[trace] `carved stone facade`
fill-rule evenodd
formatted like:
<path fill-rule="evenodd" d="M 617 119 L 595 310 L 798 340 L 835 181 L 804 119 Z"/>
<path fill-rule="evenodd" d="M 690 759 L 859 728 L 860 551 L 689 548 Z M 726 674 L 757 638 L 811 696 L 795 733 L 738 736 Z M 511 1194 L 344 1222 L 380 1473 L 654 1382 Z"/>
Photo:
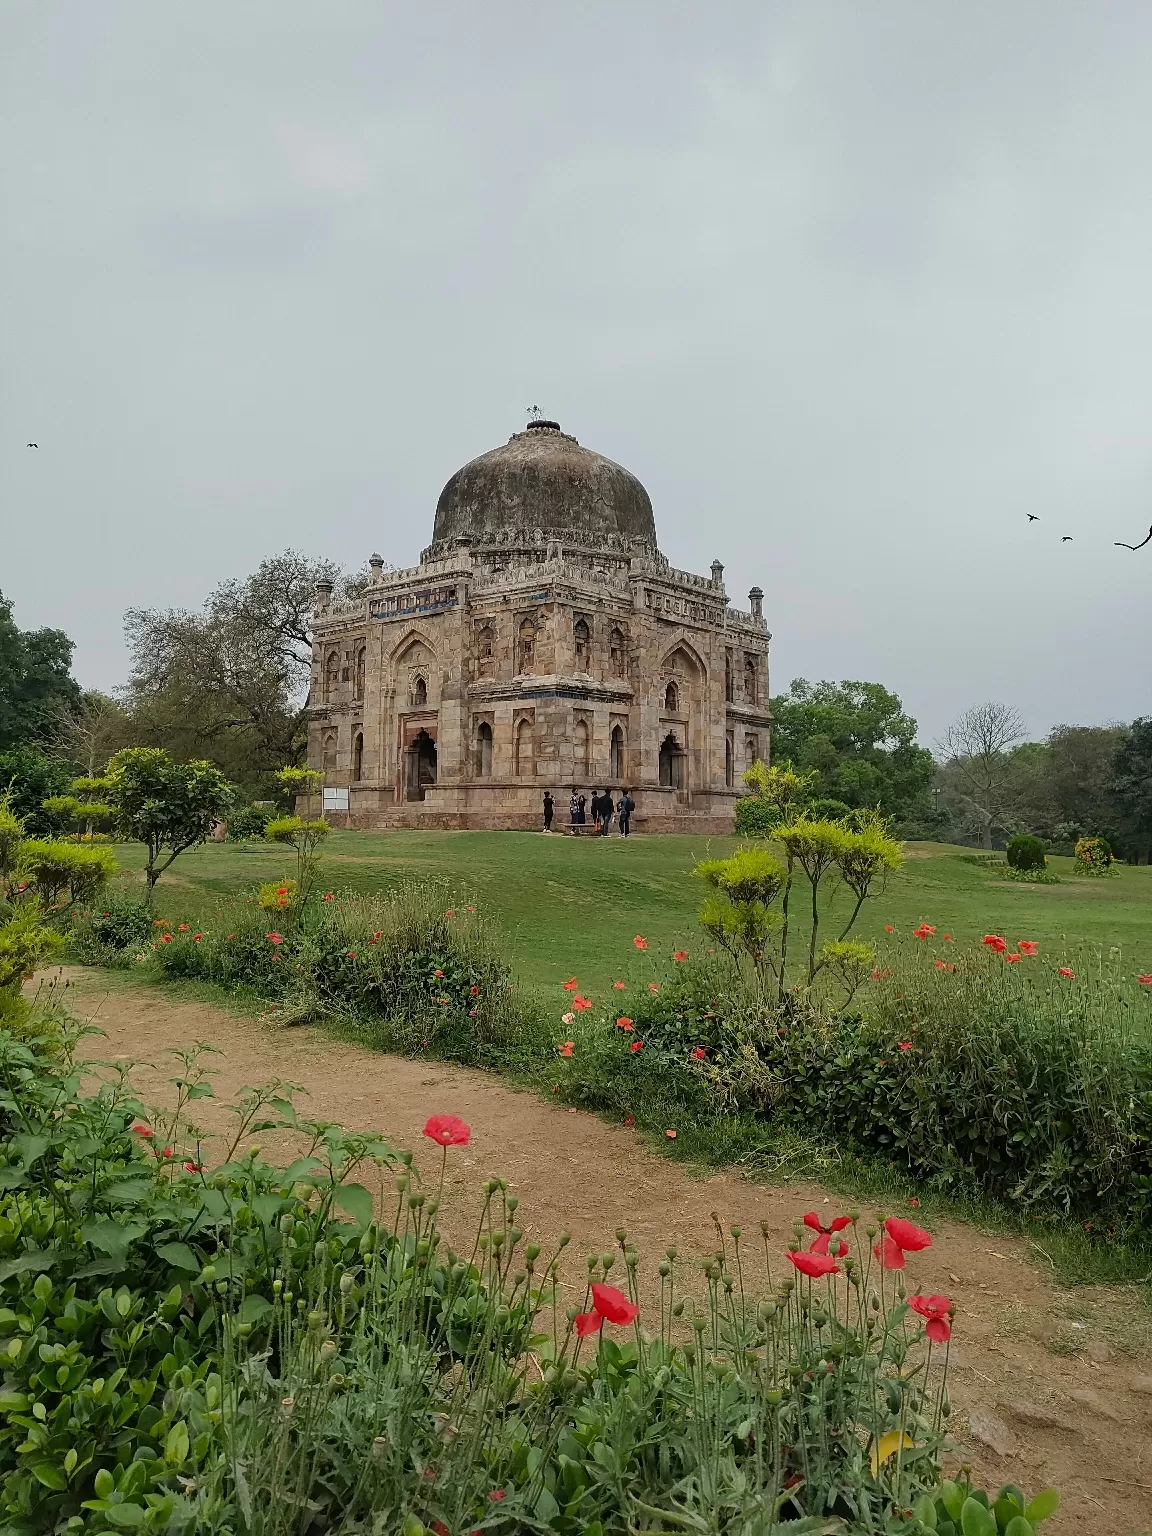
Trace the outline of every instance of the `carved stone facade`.
<path fill-rule="evenodd" d="M 330 587 L 316 591 L 308 763 L 324 771 L 328 820 L 357 827 L 538 828 L 545 788 L 556 798 L 556 826 L 567 825 L 569 794 L 631 788 L 637 831 L 729 831 L 743 770 L 769 753 L 769 641 L 759 588 L 752 589 L 750 614 L 728 607 L 719 561 L 708 578 L 672 569 L 657 547 L 651 504 L 642 484 L 621 467 L 582 447 L 552 422 L 539 421 L 452 476 L 438 502 L 433 541 L 416 568 L 386 572 L 375 555 L 369 587 L 357 601 L 334 607 Z M 348 810 L 332 810 L 333 790 L 347 789 Z"/>

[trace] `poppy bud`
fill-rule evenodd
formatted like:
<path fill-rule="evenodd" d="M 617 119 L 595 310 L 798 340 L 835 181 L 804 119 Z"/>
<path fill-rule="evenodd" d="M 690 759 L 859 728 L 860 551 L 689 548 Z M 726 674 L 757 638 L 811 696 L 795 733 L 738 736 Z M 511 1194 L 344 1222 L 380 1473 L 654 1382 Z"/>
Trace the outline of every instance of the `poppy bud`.
<path fill-rule="evenodd" d="M 313 1331 L 319 1331 L 322 1324 L 322 1314 L 318 1311 L 314 1310 L 308 1313 L 307 1322 L 309 1329 Z"/>
<path fill-rule="evenodd" d="M 520 1270 L 513 1275 L 513 1285 L 518 1287 L 526 1282 L 527 1278 L 526 1271 Z"/>
<path fill-rule="evenodd" d="M 638 1265 L 639 1259 L 638 1253 L 634 1250 L 629 1250 L 625 1256 L 625 1261 L 627 1266 L 630 1271 L 635 1271 Z"/>
<path fill-rule="evenodd" d="M 674 1263 L 678 1255 L 678 1250 L 673 1246 L 669 1246 L 666 1250 L 666 1257 Z"/>
<path fill-rule="evenodd" d="M 534 1243 L 529 1243 L 525 1249 L 525 1259 L 528 1264 L 534 1263 L 540 1252 L 540 1246 Z"/>
<path fill-rule="evenodd" d="M 730 1235 L 737 1241 L 742 1234 L 742 1227 L 738 1225 L 734 1225 L 730 1227 Z"/>
<path fill-rule="evenodd" d="M 278 1278 L 273 1281 L 272 1286 L 273 1293 L 275 1296 L 279 1296 L 283 1289 L 283 1281 Z"/>
<path fill-rule="evenodd" d="M 418 1195 L 409 1195 L 407 1203 L 409 1210 L 419 1209 L 423 1203 L 423 1197 Z"/>
<path fill-rule="evenodd" d="M 400 1162 L 407 1167 L 410 1167 L 414 1156 L 410 1150 L 405 1149 L 400 1151 L 398 1155 Z"/>
<path fill-rule="evenodd" d="M 610 1252 L 602 1255 L 601 1260 L 602 1266 L 606 1274 L 612 1267 L 615 1260 L 615 1255 Z"/>
<path fill-rule="evenodd" d="M 427 1257 L 431 1251 L 429 1242 L 425 1239 L 422 1239 L 417 1242 L 415 1250 L 418 1257 Z"/>
<path fill-rule="evenodd" d="M 209 1264 L 204 1266 L 200 1277 L 201 1283 L 208 1284 L 215 1279 L 216 1271 L 214 1265 Z"/>
<path fill-rule="evenodd" d="M 676 1302 L 672 1309 L 673 1316 L 679 1319 L 683 1315 L 685 1303 L 681 1300 Z"/>
<path fill-rule="evenodd" d="M 515 1226 L 510 1229 L 509 1236 L 511 1245 L 513 1248 L 518 1245 L 522 1238 L 523 1234 L 521 1230 Z"/>
<path fill-rule="evenodd" d="M 398 1175 L 395 1181 L 395 1186 L 398 1192 L 404 1193 L 409 1187 L 410 1180 L 407 1174 Z"/>
<path fill-rule="evenodd" d="M 557 1241 L 557 1246 L 562 1249 L 570 1243 L 571 1239 L 571 1233 L 564 1229 L 560 1234 Z"/>
<path fill-rule="evenodd" d="M 506 1202 L 506 1207 L 509 1213 L 513 1213 L 518 1206 L 519 1200 L 517 1196 L 513 1195 L 509 1195 Z"/>
<path fill-rule="evenodd" d="M 494 1252 L 498 1253 L 504 1246 L 506 1238 L 506 1233 L 499 1231 L 492 1235 L 492 1247 Z"/>
<path fill-rule="evenodd" d="M 665 1260 L 660 1262 L 658 1268 L 658 1272 L 661 1278 L 668 1278 L 671 1273 L 671 1265 Z"/>
<path fill-rule="evenodd" d="M 498 1181 L 490 1178 L 484 1183 L 483 1187 L 484 1193 L 488 1196 L 494 1195 L 498 1188 Z"/>
<path fill-rule="evenodd" d="M 429 1215 L 435 1215 L 439 1207 L 439 1202 L 434 1198 L 427 1201 L 427 1210 Z"/>
<path fill-rule="evenodd" d="M 587 1255 L 587 1267 L 590 1273 L 595 1271 L 599 1264 L 599 1259 L 598 1255 L 592 1254 Z"/>
<path fill-rule="evenodd" d="M 478 1246 L 481 1251 L 486 1252 L 489 1246 L 489 1235 L 486 1233 L 480 1235 L 478 1242 Z"/>
<path fill-rule="evenodd" d="M 696 1358 L 696 1350 L 691 1344 L 684 1347 L 684 1357 L 686 1362 L 690 1367 L 694 1366 Z"/>
<path fill-rule="evenodd" d="M 621 1244 L 625 1243 L 627 1234 L 625 1229 L 621 1228 L 617 1228 L 614 1235 L 617 1242 Z"/>

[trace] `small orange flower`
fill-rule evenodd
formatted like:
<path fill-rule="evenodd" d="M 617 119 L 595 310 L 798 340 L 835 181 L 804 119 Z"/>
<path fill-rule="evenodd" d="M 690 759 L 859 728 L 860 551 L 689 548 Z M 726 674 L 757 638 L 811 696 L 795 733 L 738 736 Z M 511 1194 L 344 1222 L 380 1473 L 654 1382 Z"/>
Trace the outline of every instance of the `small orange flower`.
<path fill-rule="evenodd" d="M 621 980 L 617 980 L 612 983 L 615 990 L 624 990 L 626 987 L 626 983 Z"/>
<path fill-rule="evenodd" d="M 650 982 L 648 985 L 648 990 L 655 995 L 659 990 L 659 984 Z"/>
<path fill-rule="evenodd" d="M 648 946 L 648 942 L 647 939 L 638 935 L 633 940 L 634 946 L 639 950 L 646 950 Z"/>
<path fill-rule="evenodd" d="M 631 1018 L 625 1017 L 621 1017 L 616 1020 L 616 1027 L 622 1030 L 629 1032 L 635 1030 L 634 1022 Z"/>
<path fill-rule="evenodd" d="M 688 956 L 687 951 L 679 950 L 674 953 L 673 958 L 676 962 L 681 963 L 687 960 Z"/>
<path fill-rule="evenodd" d="M 671 1139 L 676 1139 L 677 1135 L 677 1130 L 670 1128 L 665 1131 L 666 1138 Z"/>
<path fill-rule="evenodd" d="M 639 1052 L 643 1048 L 644 1042 L 641 1040 L 634 1040 L 630 1046 L 630 1052 L 634 1054 Z"/>
<path fill-rule="evenodd" d="M 1038 942 L 1032 941 L 1019 940 L 1017 946 L 1019 953 L 1027 957 L 1035 956 L 1038 952 Z"/>
<path fill-rule="evenodd" d="M 1004 959 L 1006 963 L 1019 963 L 1023 957 L 1019 953 L 1004 953 Z"/>
<path fill-rule="evenodd" d="M 570 1040 L 563 1043 L 559 1048 L 559 1054 L 563 1057 L 569 1058 L 573 1056 L 574 1052 L 574 1042 Z"/>
<path fill-rule="evenodd" d="M 572 1000 L 572 1006 L 575 1011 L 583 1011 L 591 1009 L 594 1006 L 590 1000 L 577 993 Z"/>
<path fill-rule="evenodd" d="M 574 977 L 562 984 L 564 990 L 573 992 L 578 990 L 578 980 Z"/>
<path fill-rule="evenodd" d="M 1069 967 L 1058 967 L 1058 974 L 1063 977 L 1070 979 L 1074 979 L 1075 975 L 1074 970 Z"/>

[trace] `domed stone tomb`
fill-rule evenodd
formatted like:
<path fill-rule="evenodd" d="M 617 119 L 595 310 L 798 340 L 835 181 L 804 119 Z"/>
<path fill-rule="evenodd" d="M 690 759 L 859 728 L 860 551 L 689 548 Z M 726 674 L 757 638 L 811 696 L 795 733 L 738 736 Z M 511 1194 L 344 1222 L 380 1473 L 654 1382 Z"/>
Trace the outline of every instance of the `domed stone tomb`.
<path fill-rule="evenodd" d="M 568 827 L 571 798 L 628 788 L 635 803 L 634 831 L 729 830 L 743 770 L 769 753 L 768 636 L 759 588 L 752 588 L 749 612 L 729 607 L 718 560 L 707 577 L 673 569 L 658 548 L 652 504 L 643 484 L 624 467 L 582 445 L 554 422 L 540 420 L 460 468 L 445 485 L 436 507 L 432 541 L 416 567 L 394 572 L 375 554 L 364 595 L 338 606 L 326 585 L 317 590 L 309 703 L 309 764 L 324 773 L 324 791 L 308 805 L 338 825 L 509 828 L 539 827 L 545 789 L 555 797 L 557 831 Z"/>

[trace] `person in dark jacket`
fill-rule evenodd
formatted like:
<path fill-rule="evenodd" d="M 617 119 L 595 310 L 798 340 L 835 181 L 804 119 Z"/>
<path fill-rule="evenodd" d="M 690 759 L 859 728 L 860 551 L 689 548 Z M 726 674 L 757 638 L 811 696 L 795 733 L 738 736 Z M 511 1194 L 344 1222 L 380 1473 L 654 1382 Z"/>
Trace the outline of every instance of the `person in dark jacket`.
<path fill-rule="evenodd" d="M 543 798 L 543 814 L 544 824 L 543 829 L 546 833 L 551 831 L 554 812 L 554 802 L 553 797 L 550 791 L 545 791 Z"/>
<path fill-rule="evenodd" d="M 609 834 L 614 812 L 614 804 L 611 792 L 606 789 L 601 796 L 600 803 L 600 835 L 605 837 Z"/>
<path fill-rule="evenodd" d="M 578 825 L 582 819 L 581 814 L 583 801 L 578 797 L 577 789 L 573 788 L 569 805 L 571 825 Z"/>
<path fill-rule="evenodd" d="M 622 793 L 618 806 L 618 821 L 620 835 L 626 837 L 630 835 L 630 819 L 634 808 L 634 803 L 630 796 L 629 790 L 625 788 Z"/>

